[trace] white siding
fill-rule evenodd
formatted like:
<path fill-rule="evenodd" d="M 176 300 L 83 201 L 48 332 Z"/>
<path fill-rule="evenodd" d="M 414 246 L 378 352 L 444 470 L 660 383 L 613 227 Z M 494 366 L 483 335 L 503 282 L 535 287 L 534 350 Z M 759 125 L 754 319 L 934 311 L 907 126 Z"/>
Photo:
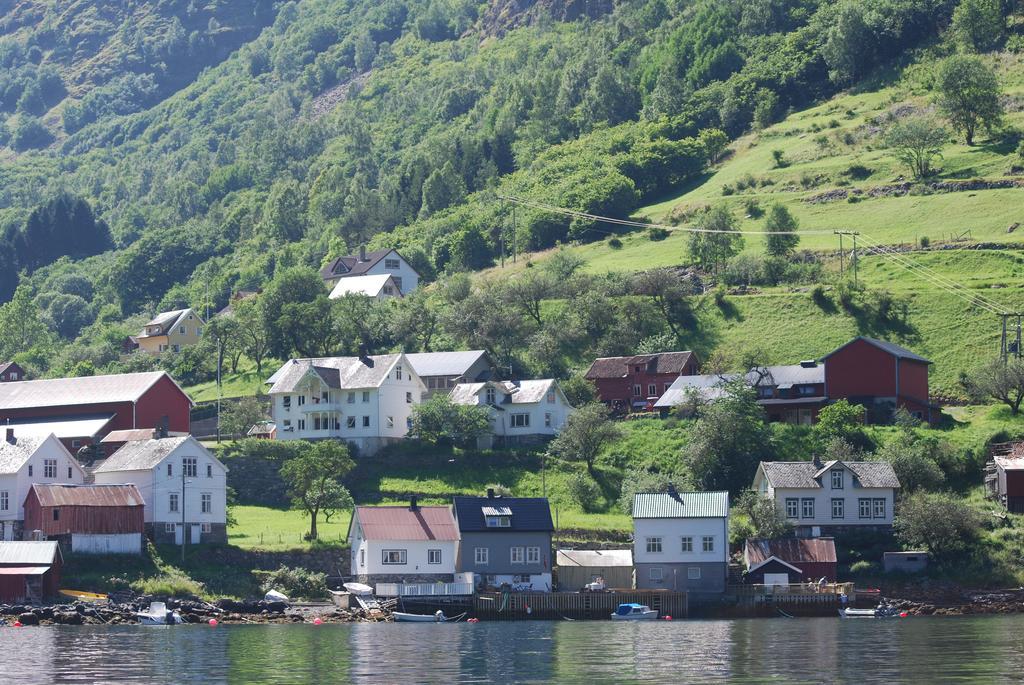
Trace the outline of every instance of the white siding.
<path fill-rule="evenodd" d="M 42 442 L 37 450 L 23 465 L 18 473 L 0 475 L 0 492 L 7 492 L 8 507 L 6 511 L 0 510 L 0 521 L 24 521 L 24 501 L 32 484 L 38 483 L 55 484 L 84 484 L 85 474 L 80 465 L 55 436 L 51 435 Z M 56 472 L 54 477 L 47 478 L 45 474 L 45 462 L 48 458 L 56 461 Z M 72 477 L 67 476 L 70 467 Z M 33 476 L 29 475 L 30 466 Z"/>
<path fill-rule="evenodd" d="M 393 251 L 380 260 L 371 268 L 364 273 L 371 275 L 389 274 L 401 280 L 401 291 L 403 295 L 411 292 L 418 287 L 419 280 L 419 276 L 415 270 L 397 253 Z M 387 259 L 399 259 L 399 269 L 388 269 L 385 265 Z"/>
<path fill-rule="evenodd" d="M 138 533 L 124 534 L 81 534 L 73 533 L 71 537 L 71 548 L 74 553 L 109 554 L 141 554 L 142 548 L 142 535 Z"/>
<path fill-rule="evenodd" d="M 634 563 L 723 563 L 727 561 L 728 551 L 728 524 L 726 518 L 670 518 L 648 519 L 634 519 Z M 662 542 L 662 553 L 648 553 L 647 548 L 647 537 L 660 537 Z M 714 552 L 704 552 L 702 544 L 704 536 L 710 536 L 714 542 Z M 689 552 L 682 552 L 682 537 L 691 537 L 693 550 Z"/>
<path fill-rule="evenodd" d="M 356 575 L 387 575 L 454 574 L 458 541 L 369 541 L 362 537 L 361 528 L 353 522 L 351 556 L 351 574 Z M 403 550 L 407 553 L 405 565 L 383 563 L 383 554 L 384 550 Z M 441 564 L 428 564 L 428 551 L 432 549 L 441 549 Z"/>

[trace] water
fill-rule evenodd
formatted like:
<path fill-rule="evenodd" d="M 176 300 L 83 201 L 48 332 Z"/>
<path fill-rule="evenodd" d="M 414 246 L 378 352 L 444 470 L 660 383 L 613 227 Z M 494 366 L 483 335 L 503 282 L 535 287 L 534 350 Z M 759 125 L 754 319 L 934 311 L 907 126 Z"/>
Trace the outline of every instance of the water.
<path fill-rule="evenodd" d="M 440 625 L 432 624 L 277 625 L 146 627 L 127 626 L 0 629 L 0 677 L 4 682 L 175 683 L 187 682 L 374 683 L 435 682 L 633 682 L 688 683 L 711 682 L 859 683 L 916 681 L 925 682 L 1019 682 L 1024 676 L 1024 616 L 1000 617 L 918 618 L 882 620 L 780 619 L 630 623 L 594 622 L 531 622 Z"/>

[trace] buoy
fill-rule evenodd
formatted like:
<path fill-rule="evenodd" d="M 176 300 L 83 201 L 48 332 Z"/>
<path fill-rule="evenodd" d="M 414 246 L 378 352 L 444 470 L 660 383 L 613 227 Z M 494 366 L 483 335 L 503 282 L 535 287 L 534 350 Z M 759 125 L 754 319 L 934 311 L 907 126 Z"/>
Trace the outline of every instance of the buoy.
<path fill-rule="evenodd" d="M 13 623 L 13 627 L 17 628 L 22 627 L 22 623 L 20 621 L 16 621 Z"/>
<path fill-rule="evenodd" d="M 218 625 L 218 621 L 214 618 L 210 618 L 208 622 L 208 623 L 211 627 L 215 627 Z"/>
<path fill-rule="evenodd" d="M 468 620 L 467 618 L 467 623 L 478 623 L 480 619 L 476 618 L 469 618 Z"/>
<path fill-rule="evenodd" d="M 903 618 L 909 617 L 908 616 L 908 612 L 904 611 L 900 613 L 900 617 Z"/>
<path fill-rule="evenodd" d="M 664 620 L 669 621 L 673 620 L 671 615 L 666 615 L 664 618 Z"/>
<path fill-rule="evenodd" d="M 316 625 L 321 625 L 322 623 L 322 619 L 319 617 L 318 617 L 314 619 L 313 624 Z"/>
<path fill-rule="evenodd" d="M 529 615 L 533 614 L 532 613 L 532 609 L 530 606 L 526 606 L 526 613 Z"/>

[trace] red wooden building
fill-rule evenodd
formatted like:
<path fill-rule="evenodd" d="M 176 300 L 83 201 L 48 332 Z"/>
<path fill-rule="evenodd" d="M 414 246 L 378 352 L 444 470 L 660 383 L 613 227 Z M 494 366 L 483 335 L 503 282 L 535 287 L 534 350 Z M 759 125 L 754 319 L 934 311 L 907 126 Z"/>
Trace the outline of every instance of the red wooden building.
<path fill-rule="evenodd" d="M 830 401 L 845 399 L 850 402 L 864 405 L 868 410 L 870 419 L 885 421 L 897 407 L 903 407 L 917 418 L 931 422 L 938 417 L 937 407 L 929 401 L 928 376 L 930 361 L 896 344 L 865 337 L 857 337 L 824 357 L 825 367 L 825 393 Z"/>
<path fill-rule="evenodd" d="M 16 381 L 25 380 L 25 372 L 16 362 L 4 362 L 0 364 L 0 382 L 14 382 Z"/>
<path fill-rule="evenodd" d="M 65 548 L 75 552 L 96 553 L 141 553 L 142 538 L 144 531 L 144 499 L 134 484 L 114 485 L 69 485 L 36 483 L 31 487 L 24 503 L 24 529 L 28 535 L 39 531 L 46 539 L 61 541 Z"/>
<path fill-rule="evenodd" d="M 773 584 L 772 580 L 781 584 L 794 584 L 812 580 L 816 582 L 823 577 L 830 582 L 836 582 L 837 566 L 837 559 L 835 546 L 833 538 L 790 538 L 747 540 L 744 549 L 744 560 L 746 568 L 745 582 L 755 584 Z"/>
<path fill-rule="evenodd" d="M 1009 455 L 993 457 L 996 474 L 996 495 L 999 500 L 1011 513 L 1024 513 L 1024 444 L 1017 443 Z"/>
<path fill-rule="evenodd" d="M 0 542 L 0 603 L 13 603 L 27 601 L 40 602 L 45 598 L 57 596 L 60 585 L 60 576 L 63 559 L 58 543 L 53 541 L 27 541 L 25 542 Z"/>
<path fill-rule="evenodd" d="M 66 422 L 87 417 L 94 419 L 109 418 L 98 432 L 79 436 L 61 435 L 62 442 L 72 451 L 100 440 L 110 431 L 143 428 L 156 428 L 165 423 L 169 431 L 189 433 L 192 401 L 182 389 L 165 371 L 151 372 L 0 383 L 0 423 L 27 424 L 31 423 Z"/>
<path fill-rule="evenodd" d="M 619 411 L 631 411 L 649 409 L 671 386 L 678 377 L 697 374 L 699 363 L 696 355 L 690 351 L 676 351 L 631 356 L 598 358 L 593 362 L 585 377 L 596 385 L 599 399 L 613 409 Z"/>

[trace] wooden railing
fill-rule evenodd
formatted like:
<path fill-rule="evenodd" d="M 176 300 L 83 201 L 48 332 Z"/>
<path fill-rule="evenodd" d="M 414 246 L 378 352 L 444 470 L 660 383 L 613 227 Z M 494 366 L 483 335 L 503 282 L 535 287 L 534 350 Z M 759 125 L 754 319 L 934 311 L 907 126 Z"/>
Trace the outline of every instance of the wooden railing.
<path fill-rule="evenodd" d="M 378 583 L 375 587 L 375 594 L 380 597 L 435 596 L 468 595 L 472 595 L 474 591 L 473 585 L 469 583 L 433 583 L 411 584 L 387 583 Z"/>
<path fill-rule="evenodd" d="M 820 585 L 813 583 L 802 583 L 804 584 L 772 585 L 753 584 L 747 585 L 729 585 L 727 594 L 741 597 L 775 595 L 838 595 L 845 594 L 849 597 L 853 595 L 853 583 L 835 583 Z"/>

